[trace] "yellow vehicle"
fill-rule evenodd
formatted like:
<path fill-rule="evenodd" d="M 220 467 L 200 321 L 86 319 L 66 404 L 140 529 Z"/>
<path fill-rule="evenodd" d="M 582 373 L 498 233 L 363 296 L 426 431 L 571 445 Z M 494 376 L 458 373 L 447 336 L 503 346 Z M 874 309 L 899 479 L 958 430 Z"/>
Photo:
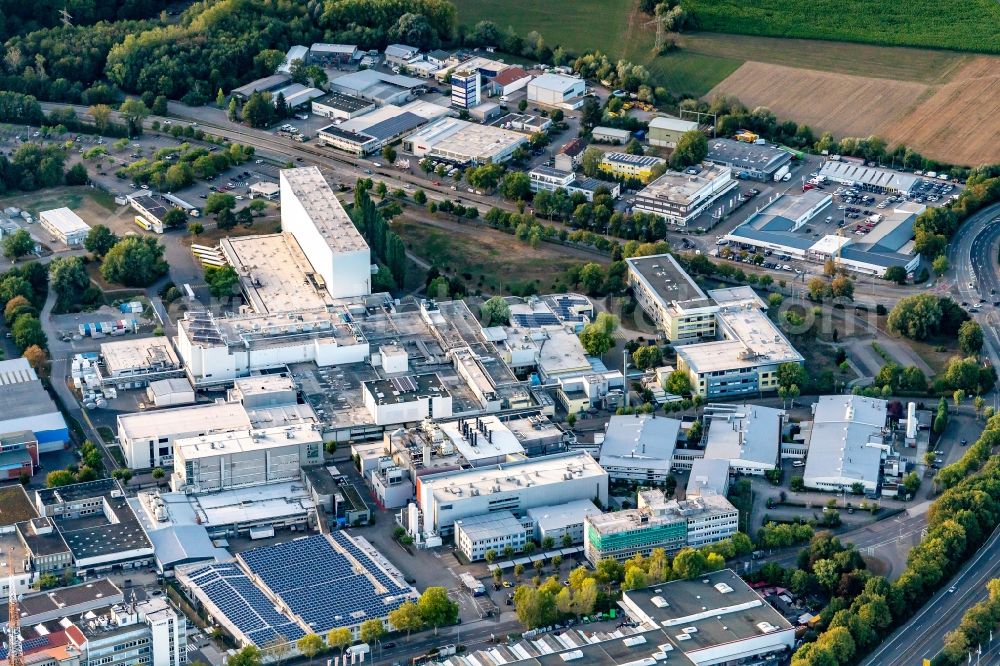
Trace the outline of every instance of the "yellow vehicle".
<path fill-rule="evenodd" d="M 736 140 L 745 142 L 750 143 L 754 143 L 760 138 L 757 134 L 748 130 L 740 130 L 736 133 L 735 138 Z"/>

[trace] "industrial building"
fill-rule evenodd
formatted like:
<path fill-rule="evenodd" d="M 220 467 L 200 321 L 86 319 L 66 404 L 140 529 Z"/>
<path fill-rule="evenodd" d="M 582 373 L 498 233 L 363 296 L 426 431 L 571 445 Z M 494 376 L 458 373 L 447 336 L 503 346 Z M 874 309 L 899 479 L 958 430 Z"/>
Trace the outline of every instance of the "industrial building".
<path fill-rule="evenodd" d="M 270 93 L 286 86 L 291 82 L 291 76 L 286 73 L 280 73 L 262 78 L 231 90 L 230 94 L 240 100 L 245 102 L 253 93 Z"/>
<path fill-rule="evenodd" d="M 519 66 L 511 66 L 498 73 L 490 79 L 488 85 L 493 94 L 501 96 L 508 96 L 518 91 L 526 88 L 528 84 L 534 77 Z"/>
<path fill-rule="evenodd" d="M 691 462 L 691 467 L 685 494 L 686 500 L 695 497 L 711 495 L 726 496 L 729 488 L 730 472 L 730 466 L 728 460 L 722 459 L 696 458 Z"/>
<path fill-rule="evenodd" d="M 531 80 L 527 85 L 527 101 L 550 106 L 558 106 L 583 96 L 586 91 L 586 83 L 584 79 L 552 73 L 546 73 Z"/>
<path fill-rule="evenodd" d="M 649 127 L 647 138 L 650 145 L 661 147 L 676 148 L 677 142 L 686 132 L 698 130 L 698 123 L 667 116 L 656 116 L 649 121 Z"/>
<path fill-rule="evenodd" d="M 738 531 L 738 511 L 724 496 L 708 495 L 682 500 L 667 500 L 661 490 L 649 490 L 638 493 L 638 508 L 586 517 L 585 525 L 584 554 L 594 566 L 602 559 L 610 557 L 622 563 L 636 555 L 649 556 L 653 549 L 661 548 L 670 553 L 686 547 L 701 547 L 730 537 Z"/>
<path fill-rule="evenodd" d="M 150 382 L 146 392 L 148 403 L 156 407 L 172 407 L 193 404 L 196 400 L 195 392 L 189 381 L 182 377 L 177 378 L 165 379 Z"/>
<path fill-rule="evenodd" d="M 592 500 L 581 499 L 560 504 L 531 508 L 526 513 L 534 528 L 534 540 L 540 544 L 547 539 L 551 539 L 554 544 L 564 547 L 567 543 L 574 544 L 579 544 L 583 542 L 584 534 L 584 523 L 587 516 L 599 515 L 603 512 L 594 505 Z"/>
<path fill-rule="evenodd" d="M 792 158 L 791 153 L 773 146 L 751 143 L 722 138 L 714 138 L 708 140 L 708 150 L 706 161 L 730 168 L 739 178 L 763 181 L 773 181 L 782 179 L 789 171 Z"/>
<path fill-rule="evenodd" d="M 309 57 L 309 48 L 303 45 L 293 45 L 288 50 L 282 64 L 277 67 L 276 74 L 291 74 L 292 64 L 297 60 L 306 63 Z"/>
<path fill-rule="evenodd" d="M 636 194 L 634 202 L 635 210 L 654 214 L 663 218 L 669 223 L 676 226 L 687 227 L 716 201 L 738 188 L 738 183 L 732 177 L 732 169 L 708 164 L 692 167 L 683 172 L 667 171 Z"/>
<path fill-rule="evenodd" d="M 41 624 L 60 620 L 65 617 L 70 617 L 116 605 L 124 601 L 123 591 L 108 578 L 98 578 L 91 581 L 44 591 L 25 594 L 18 601 L 21 618 L 20 622 L 22 630 Z M 8 623 L 6 619 L 0 621 L 0 631 L 5 631 Z"/>
<path fill-rule="evenodd" d="M 310 62 L 325 65 L 332 65 L 338 67 L 349 65 L 360 58 L 361 53 L 356 45 L 345 44 L 315 43 L 309 48 L 308 55 Z"/>
<path fill-rule="evenodd" d="M 508 510 L 521 517 L 528 509 L 584 499 L 594 499 L 606 505 L 608 496 L 608 475 L 587 452 L 567 452 L 507 464 L 423 475 L 417 479 L 416 490 L 419 511 L 404 510 L 404 527 L 419 540 L 452 533 L 455 521 L 495 511 Z"/>
<path fill-rule="evenodd" d="M 672 581 L 641 589 L 624 592 L 621 605 L 632 620 L 646 626 L 659 627 L 688 659 L 698 666 L 710 666 L 735 663 L 769 663 L 784 660 L 796 645 L 796 629 L 730 568 L 685 580 Z"/>
<path fill-rule="evenodd" d="M 803 479 L 807 487 L 836 492 L 851 491 L 854 484 L 860 484 L 867 495 L 878 495 L 881 486 L 883 461 L 892 454 L 892 447 L 886 436 L 888 401 L 852 395 L 820 396 L 813 408 L 813 418 Z"/>
<path fill-rule="evenodd" d="M 715 290 L 705 294 L 669 254 L 626 259 L 630 285 L 640 306 L 671 341 L 689 343 L 677 346 L 677 369 L 688 373 L 695 393 L 708 398 L 764 392 L 777 389 L 777 367 L 784 363 L 803 363 L 803 358 L 764 312 L 765 305 L 750 287 Z"/>
<path fill-rule="evenodd" d="M 360 116 L 375 110 L 376 104 L 372 101 L 337 92 L 333 92 L 311 101 L 311 109 L 313 114 L 328 118 L 346 120 Z"/>
<path fill-rule="evenodd" d="M 251 424 L 246 410 L 240 403 L 220 402 L 170 409 L 118 414 L 117 418 L 118 440 L 129 468 L 138 470 L 156 467 L 173 467 L 173 440 L 196 436 L 203 433 L 235 431 L 249 428 Z"/>
<path fill-rule="evenodd" d="M 280 172 L 282 230 L 289 232 L 294 236 L 316 272 L 325 282 L 326 288 L 332 297 L 339 298 L 371 294 L 371 258 L 368 246 L 317 167 L 285 169 Z"/>
<path fill-rule="evenodd" d="M 511 129 L 529 134 L 530 135 L 548 130 L 552 125 L 552 121 L 550 117 L 544 117 L 539 115 L 515 113 L 509 113 L 502 117 L 494 124 L 505 129 Z"/>
<path fill-rule="evenodd" d="M 593 127 L 591 134 L 592 141 L 596 143 L 602 143 L 618 145 L 624 145 L 628 142 L 632 135 L 631 131 L 622 129 L 601 126 Z"/>
<path fill-rule="evenodd" d="M 532 534 L 509 510 L 487 513 L 454 521 L 454 538 L 457 549 L 470 561 L 484 560 L 487 551 L 493 551 L 498 555 L 503 554 L 506 547 L 510 547 L 516 552 L 520 552 Z"/>
<path fill-rule="evenodd" d="M 164 198 L 152 192 L 143 191 L 126 195 L 127 200 L 136 213 L 133 221 L 141 228 L 159 234 L 164 233 L 164 217 L 173 205 Z"/>
<path fill-rule="evenodd" d="M 404 65 L 419 54 L 419 48 L 412 46 L 397 43 L 389 45 L 384 50 L 386 64 L 399 66 Z"/>
<path fill-rule="evenodd" d="M 327 94 L 323 90 L 297 83 L 293 83 L 274 92 L 271 99 L 272 103 L 277 106 L 280 97 L 284 97 L 286 108 L 291 111 L 295 111 L 310 105 L 313 100 L 323 97 Z"/>
<path fill-rule="evenodd" d="M 455 107 L 468 110 L 480 104 L 481 74 L 477 69 L 470 70 L 463 69 L 453 71 L 450 78 L 451 88 L 451 104 Z"/>
<path fill-rule="evenodd" d="M 654 170 L 665 167 L 667 161 L 662 158 L 654 156 L 636 155 L 618 152 L 606 152 L 599 164 L 599 169 L 607 174 L 625 179 L 634 179 L 646 184 L 654 176 Z"/>
<path fill-rule="evenodd" d="M 605 188 L 612 197 L 616 199 L 620 196 L 621 184 L 614 182 L 602 181 L 594 178 L 582 177 L 571 171 L 565 171 L 552 167 L 542 165 L 534 168 L 529 174 L 531 181 L 531 188 L 533 192 L 546 191 L 553 192 L 559 189 L 563 189 L 570 195 L 581 194 L 589 201 L 593 201 L 594 196 L 599 188 Z"/>
<path fill-rule="evenodd" d="M 424 82 L 415 78 L 396 74 L 392 74 L 372 69 L 365 69 L 339 77 L 330 81 L 328 86 L 332 91 L 372 101 L 380 105 L 397 104 L 404 103 L 412 99 L 415 95 L 415 90 L 424 86 Z"/>
<path fill-rule="evenodd" d="M 914 175 L 877 167 L 870 167 L 847 161 L 838 161 L 828 160 L 820 167 L 820 175 L 834 182 L 866 191 L 880 193 L 899 193 L 909 196 L 920 183 L 920 178 Z"/>
<path fill-rule="evenodd" d="M 346 121 L 340 124 L 329 125 L 318 130 L 317 139 L 320 144 L 361 156 L 377 153 L 383 147 L 395 141 L 428 122 L 429 117 L 392 105 L 388 105 L 376 111 Z M 443 107 L 439 107 L 442 114 L 447 113 Z"/>
<path fill-rule="evenodd" d="M 637 481 L 642 484 L 663 483 L 670 474 L 673 455 L 681 425 L 678 419 L 635 414 L 637 415 L 612 415 L 607 424 L 601 445 L 599 462 L 613 480 Z"/>
<path fill-rule="evenodd" d="M 23 478 L 33 476 L 39 464 L 37 437 L 30 431 L 20 431 L 9 433 L 0 433 L 0 481 L 19 481 Z"/>
<path fill-rule="evenodd" d="M 74 212 L 67 207 L 39 212 L 39 220 L 41 227 L 62 243 L 69 246 L 81 246 L 90 230 L 89 225 L 85 222 Z"/>
<path fill-rule="evenodd" d="M 337 531 L 246 551 L 238 555 L 236 561 L 204 566 L 196 565 L 178 570 L 177 580 L 204 611 L 242 646 L 251 645 L 264 649 L 278 641 L 287 641 L 290 652 L 296 653 L 295 641 L 308 632 L 324 636 L 333 628 L 346 627 L 358 639 L 361 624 L 366 620 L 379 619 L 389 628 L 387 616 L 406 601 L 416 599 L 417 592 L 404 581 L 402 574 L 368 542 L 345 531 Z M 273 661 L 274 654 L 264 658 Z"/>
<path fill-rule="evenodd" d="M 916 270 L 920 263 L 921 255 L 915 251 L 914 236 L 914 223 L 918 215 L 927 208 L 921 204 L 905 202 L 895 205 L 875 227 L 863 235 L 856 235 L 849 244 L 838 243 L 835 250 L 824 249 L 819 243 L 811 249 L 816 260 L 824 260 L 831 256 L 837 265 L 848 270 L 883 277 L 888 268 L 901 265 L 908 273 Z"/>
<path fill-rule="evenodd" d="M 446 418 L 452 416 L 453 407 L 451 395 L 435 373 L 417 374 L 373 380 L 363 383 L 363 392 L 365 405 L 377 425 L 382 426 L 419 422 L 426 418 Z"/>
<path fill-rule="evenodd" d="M 53 400 L 43 386 L 35 371 L 24 357 L 0 361 L 0 433 L 10 433 L 30 431 L 37 441 L 38 453 L 43 453 L 62 450 L 69 439 L 68 427 L 64 418 Z"/>
<path fill-rule="evenodd" d="M 774 251 L 801 259 L 806 258 L 810 248 L 817 243 L 812 235 L 803 231 L 798 233 L 805 225 L 830 206 L 833 196 L 818 190 L 808 190 L 799 195 L 779 195 L 748 217 L 746 221 L 727 235 L 724 240 L 760 249 Z"/>
<path fill-rule="evenodd" d="M 74 565 L 79 575 L 89 576 L 105 571 L 146 567 L 152 559 L 153 548 L 128 502 L 119 481 L 110 478 L 35 491 L 35 507 L 40 517 L 51 519 L 72 553 Z"/>
<path fill-rule="evenodd" d="M 97 367 L 103 383 L 113 385 L 119 389 L 144 388 L 152 381 L 183 376 L 183 370 L 169 338 L 161 336 L 156 337 L 124 339 L 102 343 L 100 353 L 103 364 Z"/>
<path fill-rule="evenodd" d="M 73 561 L 67 545 L 48 518 L 41 517 L 20 482 L 0 487 L 0 548 L 5 554 L 6 575 L 0 581 L 0 592 L 8 593 L 12 582 L 16 594 L 29 594 L 41 575 L 48 573 L 62 574 L 67 571 L 72 572 Z"/>
<path fill-rule="evenodd" d="M 273 201 L 279 199 L 280 193 L 280 187 L 278 183 L 265 181 L 259 181 L 250 185 L 249 190 L 249 197 L 252 199 L 260 197 L 268 201 Z"/>
<path fill-rule="evenodd" d="M 780 468 L 781 436 L 785 415 L 785 410 L 755 405 L 708 404 L 705 409 L 705 423 L 707 430 L 703 438 L 705 459 L 727 461 L 730 470 L 736 474 L 762 476 L 768 471 Z"/>
<path fill-rule="evenodd" d="M 442 118 L 403 139 L 403 149 L 419 158 L 427 157 L 463 165 L 477 165 L 489 163 L 501 163 L 509 160 L 518 147 L 527 144 L 527 138 L 522 134 L 497 127 L 477 124 L 453 118 Z"/>

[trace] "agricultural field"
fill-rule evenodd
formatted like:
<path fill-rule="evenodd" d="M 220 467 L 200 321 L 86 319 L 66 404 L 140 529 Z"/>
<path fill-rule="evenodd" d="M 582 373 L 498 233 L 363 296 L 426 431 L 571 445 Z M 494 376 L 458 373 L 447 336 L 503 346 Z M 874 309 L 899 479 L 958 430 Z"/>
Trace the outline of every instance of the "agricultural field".
<path fill-rule="evenodd" d="M 1000 53 L 1000 5 L 994 0 L 969 0 L 959 3 L 943 3 L 938 0 L 912 0 L 902 4 L 863 0 L 820 0 L 790 3 L 785 0 L 759 0 L 749 3 L 744 0 L 687 0 L 685 7 L 695 15 L 702 31 L 813 39 L 822 39 L 873 44 L 937 48 L 988 53 Z"/>
<path fill-rule="evenodd" d="M 103 223 L 114 216 L 119 207 L 114 202 L 113 196 L 100 190 L 84 187 L 60 187 L 29 193 L 0 198 L 0 208 L 14 206 L 28 211 L 37 217 L 37 212 L 64 207 L 70 208 L 91 225 Z"/>
<path fill-rule="evenodd" d="M 973 165 L 1000 161 L 1000 145 L 982 138 L 1000 135 L 1000 60 L 990 57 L 977 57 L 969 60 L 940 85 L 842 74 L 749 61 L 712 90 L 711 95 L 734 95 L 748 106 L 766 105 L 781 118 L 790 118 L 809 125 L 818 131 L 831 131 L 837 136 L 856 136 L 881 135 L 892 143 L 906 143 L 928 157 L 948 162 Z"/>

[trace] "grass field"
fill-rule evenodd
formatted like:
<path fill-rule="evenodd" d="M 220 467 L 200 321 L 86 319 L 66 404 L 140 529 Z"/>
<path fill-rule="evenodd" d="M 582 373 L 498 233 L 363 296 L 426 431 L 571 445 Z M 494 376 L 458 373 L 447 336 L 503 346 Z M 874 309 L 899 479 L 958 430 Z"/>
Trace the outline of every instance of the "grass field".
<path fill-rule="evenodd" d="M 96 223 L 105 219 L 118 208 L 112 195 L 97 189 L 82 187 L 61 187 L 42 191 L 7 197 L 0 199 L 0 207 L 16 206 L 36 214 L 40 211 L 63 207 L 67 207 L 75 211 L 88 223 Z"/>
<path fill-rule="evenodd" d="M 687 0 L 686 7 L 695 14 L 701 29 L 716 32 L 844 41 L 874 44 L 938 48 L 1000 54 L 1000 4 L 993 0 L 969 0 L 959 3 L 943 3 L 938 0 L 911 0 L 901 4 L 870 0 L 814 0 L 810 2 L 790 2 L 784 0 Z"/>

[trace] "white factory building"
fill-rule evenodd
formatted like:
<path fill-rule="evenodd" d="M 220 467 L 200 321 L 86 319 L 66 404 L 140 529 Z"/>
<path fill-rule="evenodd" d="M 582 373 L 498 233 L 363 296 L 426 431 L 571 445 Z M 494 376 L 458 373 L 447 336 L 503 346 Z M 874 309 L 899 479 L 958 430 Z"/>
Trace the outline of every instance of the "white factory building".
<path fill-rule="evenodd" d="M 241 403 L 220 402 L 206 404 L 119 414 L 117 418 L 118 440 L 129 468 L 141 470 L 156 467 L 172 467 L 174 456 L 174 440 L 215 432 L 228 432 L 249 429 L 251 424 L 247 411 Z"/>
<path fill-rule="evenodd" d="M 39 212 L 39 224 L 50 234 L 64 244 L 71 246 L 82 245 L 91 228 L 77 214 L 67 207 Z"/>
<path fill-rule="evenodd" d="M 442 118 L 403 139 L 403 148 L 417 157 L 438 159 L 457 164 L 473 164 L 500 163 L 509 160 L 519 146 L 527 144 L 528 139 L 524 134 L 492 126 L 482 125 L 453 118 Z"/>
<path fill-rule="evenodd" d="M 709 404 L 705 409 L 707 432 L 705 436 L 705 459 L 726 460 L 734 474 L 762 476 L 766 472 L 780 467 L 781 435 L 785 412 L 779 409 L 755 405 Z"/>
<path fill-rule="evenodd" d="M 699 166 L 689 168 L 683 172 L 671 171 L 666 172 L 637 193 L 634 206 L 636 210 L 657 215 L 676 226 L 686 227 L 722 197 L 738 188 L 738 184 L 732 177 L 732 172 L 730 168 L 706 163 Z"/>
<path fill-rule="evenodd" d="M 321 433 L 316 425 L 310 423 L 227 432 L 218 432 L 174 441 L 174 470 L 170 480 L 173 491 L 200 494 L 296 480 L 300 478 L 302 466 L 321 464 L 323 457 L 323 443 Z"/>
<path fill-rule="evenodd" d="M 877 494 L 881 483 L 883 462 L 892 452 L 891 444 L 886 441 L 888 404 L 885 400 L 852 395 L 831 395 L 820 397 L 813 407 L 813 419 L 803 480 L 807 487 L 836 492 L 850 490 L 855 483 L 861 484 L 868 495 Z"/>
<path fill-rule="evenodd" d="M 410 423 L 418 423 L 427 418 L 447 418 L 452 416 L 452 396 L 435 373 L 427 373 L 367 381 L 363 385 L 364 405 L 373 417 L 376 425 L 383 426 Z"/>
<path fill-rule="evenodd" d="M 579 500 L 597 500 L 604 506 L 608 500 L 608 474 L 587 452 L 572 451 L 507 464 L 426 475 L 418 478 L 416 492 L 419 510 L 403 510 L 404 525 L 411 534 L 422 539 L 451 533 L 456 521 L 491 512 L 507 510 L 518 516 L 524 516 L 528 509 Z"/>
<path fill-rule="evenodd" d="M 317 167 L 281 170 L 280 174 L 282 230 L 289 232 L 294 236 L 314 269 L 325 282 L 326 288 L 333 298 L 343 298 L 371 294 L 371 258 L 368 246 Z"/>
<path fill-rule="evenodd" d="M 586 91 L 586 83 L 584 79 L 552 73 L 547 73 L 531 80 L 527 87 L 527 97 L 528 101 L 550 106 L 556 106 L 561 105 L 575 98 L 582 97 Z"/>
<path fill-rule="evenodd" d="M 670 473 L 675 448 L 681 424 L 677 419 L 636 414 L 612 416 L 607 424 L 600 450 L 600 464 L 608 473 L 611 479 L 638 481 L 642 483 L 662 483 Z"/>

